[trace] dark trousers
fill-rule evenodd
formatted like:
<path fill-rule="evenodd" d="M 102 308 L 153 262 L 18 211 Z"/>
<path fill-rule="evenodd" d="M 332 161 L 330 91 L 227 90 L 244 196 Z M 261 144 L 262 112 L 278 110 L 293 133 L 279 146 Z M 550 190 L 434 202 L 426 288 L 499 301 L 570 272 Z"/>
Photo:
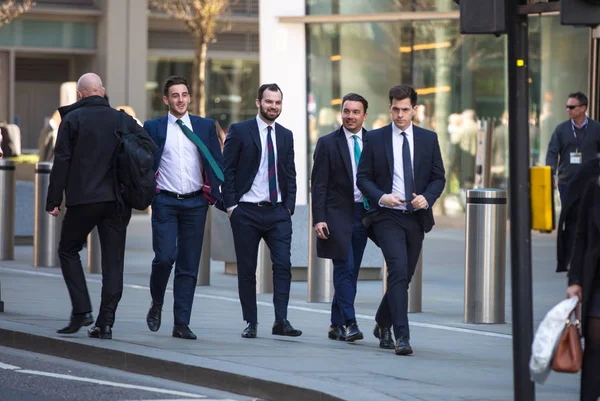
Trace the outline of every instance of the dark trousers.
<path fill-rule="evenodd" d="M 159 193 L 152 204 L 152 228 L 153 248 L 155 255 L 152 264 L 152 271 L 150 279 L 150 288 L 153 304 L 162 305 L 164 301 L 164 296 L 173 265 L 175 263 L 175 273 L 173 286 L 174 304 L 174 325 L 189 325 L 200 262 L 208 203 L 202 195 L 187 199 L 178 199 Z"/>
<path fill-rule="evenodd" d="M 362 223 L 362 219 L 365 213 L 364 207 L 362 203 L 355 203 L 354 214 L 354 225 L 348 257 L 342 260 L 333 259 L 334 270 L 333 275 L 335 292 L 331 312 L 331 321 L 332 325 L 340 326 L 349 324 L 349 322 L 355 320 L 355 315 L 354 302 L 356 297 L 358 276 L 368 237 L 367 232 Z"/>
<path fill-rule="evenodd" d="M 97 326 L 113 326 L 117 307 L 122 295 L 124 259 L 127 226 L 131 217 L 131 209 L 125 206 L 120 210 L 116 202 L 103 202 L 68 207 L 62 224 L 61 235 L 58 251 L 63 276 L 71 298 L 72 306 L 72 314 L 79 314 L 91 312 L 92 306 L 79 253 L 93 228 L 97 225 L 101 247 L 102 282 L 101 305 L 96 322 Z"/>
<path fill-rule="evenodd" d="M 257 204 L 241 203 L 233 210 L 230 221 L 232 229 L 236 254 L 238 274 L 238 289 L 244 320 L 250 323 L 258 323 L 256 299 L 256 272 L 259 243 L 263 237 L 271 253 L 274 289 L 273 300 L 275 312 L 275 320 L 279 322 L 287 319 L 287 311 L 291 280 L 291 245 L 292 227 L 290 214 L 286 207 L 280 203 L 274 206 L 259 207 Z"/>
<path fill-rule="evenodd" d="M 387 285 L 387 290 L 383 297 L 376 315 L 376 322 L 383 327 L 393 327 L 396 339 L 402 336 L 410 337 L 409 327 L 407 314 L 408 310 L 408 287 L 417 265 L 424 237 L 423 229 L 416 214 L 403 214 L 402 211 L 382 208 L 378 216 L 374 217 L 374 228 L 378 243 L 383 253 L 388 268 Z"/>
<path fill-rule="evenodd" d="M 568 184 L 558 184 L 558 188 L 559 196 L 561 203 L 561 207 L 564 207 L 567 197 L 567 190 Z"/>

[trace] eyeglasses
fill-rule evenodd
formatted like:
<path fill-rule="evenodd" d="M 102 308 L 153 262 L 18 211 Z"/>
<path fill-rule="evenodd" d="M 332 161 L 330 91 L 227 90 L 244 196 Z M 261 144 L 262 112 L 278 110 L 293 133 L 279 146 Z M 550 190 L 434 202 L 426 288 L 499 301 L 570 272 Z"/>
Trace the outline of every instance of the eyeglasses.
<path fill-rule="evenodd" d="M 583 106 L 581 105 L 566 105 L 566 108 L 570 110 L 572 110 L 576 108 L 577 107 Z"/>

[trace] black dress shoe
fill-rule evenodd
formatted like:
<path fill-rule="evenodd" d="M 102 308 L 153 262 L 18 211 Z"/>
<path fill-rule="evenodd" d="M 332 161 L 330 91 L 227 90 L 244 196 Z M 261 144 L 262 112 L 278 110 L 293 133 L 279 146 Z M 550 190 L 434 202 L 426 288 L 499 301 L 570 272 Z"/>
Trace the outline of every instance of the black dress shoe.
<path fill-rule="evenodd" d="M 257 334 L 257 329 L 258 323 L 252 323 L 248 322 L 246 327 L 243 331 L 241 335 L 244 338 L 256 338 Z"/>
<path fill-rule="evenodd" d="M 88 326 L 93 323 L 93 318 L 90 312 L 82 314 L 71 315 L 69 324 L 65 327 L 61 329 L 57 330 L 57 333 L 62 334 L 72 334 L 77 332 L 80 328 L 84 326 Z"/>
<path fill-rule="evenodd" d="M 158 331 L 160 327 L 161 323 L 161 319 L 162 305 L 152 303 L 148 312 L 146 320 L 149 329 L 154 332 Z"/>
<path fill-rule="evenodd" d="M 395 354 L 398 355 L 409 355 L 413 353 L 413 351 L 410 345 L 408 337 L 404 336 L 401 336 L 401 337 L 397 339 L 395 347 Z"/>
<path fill-rule="evenodd" d="M 197 336 L 190 330 L 188 325 L 175 325 L 173 328 L 172 335 L 173 337 L 191 340 L 196 340 Z"/>
<path fill-rule="evenodd" d="M 333 340 L 346 341 L 345 331 L 343 326 L 333 326 L 329 328 L 328 334 L 328 338 Z"/>
<path fill-rule="evenodd" d="M 376 338 L 380 339 L 380 348 L 389 349 L 394 349 L 395 347 L 392 337 L 391 332 L 391 328 L 387 328 L 380 326 L 376 323 L 373 333 Z"/>
<path fill-rule="evenodd" d="M 357 323 L 352 323 L 351 325 L 347 326 L 346 331 L 346 341 L 351 342 L 358 341 L 356 340 L 361 340 L 364 338 L 363 334 L 358 327 Z"/>
<path fill-rule="evenodd" d="M 297 337 L 303 335 L 301 330 L 294 329 L 288 320 L 285 320 L 281 322 L 275 322 L 272 328 L 272 334 L 275 335 Z"/>
<path fill-rule="evenodd" d="M 112 339 L 112 330 L 110 326 L 95 326 L 89 329 L 88 330 L 88 336 L 92 338 L 107 339 Z"/>

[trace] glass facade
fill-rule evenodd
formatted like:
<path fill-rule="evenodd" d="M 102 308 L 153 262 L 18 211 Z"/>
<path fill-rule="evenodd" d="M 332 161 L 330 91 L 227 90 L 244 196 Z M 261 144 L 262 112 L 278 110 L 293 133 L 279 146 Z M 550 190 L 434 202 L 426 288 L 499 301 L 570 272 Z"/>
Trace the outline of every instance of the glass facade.
<path fill-rule="evenodd" d="M 379 0 L 363 1 L 355 0 L 351 1 L 347 0 L 307 0 L 307 14 L 311 15 L 326 14 L 362 14 L 392 12 L 431 11 L 451 11 L 459 9 L 458 5 L 452 0 Z"/>
<path fill-rule="evenodd" d="M 506 37 L 489 35 L 460 35 L 459 20 L 437 20 L 431 21 L 328 24 L 310 24 L 307 28 L 308 62 L 308 150 L 308 164 L 310 170 L 314 147 L 318 138 L 339 127 L 341 98 L 348 92 L 360 93 L 370 102 L 365 128 L 373 129 L 390 123 L 387 97 L 389 88 L 400 83 L 410 84 L 418 90 L 419 98 L 415 124 L 438 132 L 447 174 L 446 196 L 443 203 L 447 213 L 460 212 L 465 190 L 472 188 L 475 176 L 475 159 L 479 121 L 488 118 L 495 126 L 493 148 L 492 173 L 494 187 L 507 187 L 508 138 L 507 131 L 507 64 Z M 532 164 L 544 164 L 546 148 L 554 127 L 566 117 L 564 106 L 568 93 L 579 90 L 586 92 L 587 82 L 588 31 L 560 25 L 558 15 L 530 18 L 530 83 Z M 331 7 L 337 5 L 340 14 L 344 12 L 343 6 L 370 7 L 374 4 L 380 8 L 375 12 L 396 11 L 411 1 L 346 2 L 331 0 L 308 0 L 308 9 L 315 13 L 331 13 Z M 422 7 L 418 11 L 437 11 L 453 2 L 439 1 L 413 1 Z M 350 13 L 360 12 L 346 9 Z"/>
<path fill-rule="evenodd" d="M 256 90 L 259 85 L 259 61 L 234 59 L 235 60 L 209 59 L 207 63 L 206 86 L 206 111 L 207 117 L 215 119 L 223 129 L 227 130 L 230 124 L 248 119 L 256 115 L 256 108 L 255 104 Z M 148 118 L 154 118 L 164 115 L 167 109 L 162 100 L 162 86 L 167 77 L 174 75 L 181 75 L 191 81 L 192 59 L 154 58 L 150 58 L 148 68 L 148 80 L 147 84 L 148 102 Z"/>
<path fill-rule="evenodd" d="M 96 49 L 96 23 L 76 22 L 52 21 L 24 20 L 17 19 L 9 24 L 5 25 L 0 28 L 0 46 L 19 46 L 28 47 L 51 48 L 79 49 L 90 50 Z"/>

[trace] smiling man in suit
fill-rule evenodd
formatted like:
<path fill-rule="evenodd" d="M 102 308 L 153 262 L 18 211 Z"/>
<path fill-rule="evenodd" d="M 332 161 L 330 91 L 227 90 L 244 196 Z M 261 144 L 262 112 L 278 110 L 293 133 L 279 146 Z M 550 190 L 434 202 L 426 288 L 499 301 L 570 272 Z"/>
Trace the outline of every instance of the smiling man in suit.
<path fill-rule="evenodd" d="M 391 124 L 368 133 L 367 138 L 358 169 L 357 178 L 358 187 L 371 204 L 370 215 L 377 242 L 382 251 L 388 267 L 387 288 L 376 315 L 375 336 L 380 339 L 380 347 L 394 349 L 397 355 L 408 355 L 413 353 L 409 340 L 410 336 L 407 314 L 408 308 L 408 286 L 414 273 L 421 250 L 424 234 L 432 229 L 434 222 L 431 208 L 442 192 L 445 185 L 445 174 L 437 134 L 413 125 L 412 118 L 416 111 L 418 93 L 409 85 L 398 85 L 389 90 Z M 395 345 L 390 337 L 392 326 L 396 340 Z"/>
<path fill-rule="evenodd" d="M 152 303 L 147 316 L 147 323 L 150 331 L 158 331 L 161 324 L 161 313 L 166 289 L 172 267 L 175 262 L 174 295 L 174 318 L 173 337 L 193 340 L 197 338 L 189 327 L 191 313 L 201 254 L 206 216 L 209 205 L 214 203 L 222 209 L 219 187 L 223 180 L 223 160 L 214 120 L 188 115 L 190 96 L 187 82 L 184 77 L 172 76 L 167 79 L 163 91 L 163 102 L 170 108 L 167 116 L 148 121 L 143 126 L 157 145 L 154 168 L 157 173 L 157 194 L 152 205 L 152 220 L 153 248 L 155 253 L 150 281 Z"/>
<path fill-rule="evenodd" d="M 256 102 L 258 114 L 255 118 L 231 125 L 224 145 L 225 181 L 222 188 L 224 203 L 230 218 L 237 261 L 239 295 L 246 327 L 242 333 L 243 338 L 253 338 L 257 337 L 256 272 L 259 243 L 263 237 L 270 251 L 273 268 L 275 322 L 272 328 L 272 335 L 299 336 L 303 333 L 293 328 L 287 318 L 287 312 L 291 280 L 291 244 L 292 228 L 291 215 L 294 211 L 296 196 L 296 178 L 292 132 L 274 121 L 281 114 L 283 94 L 278 84 L 266 84 L 259 87 Z"/>
<path fill-rule="evenodd" d="M 318 139 L 315 151 L 311 180 L 312 208 L 314 227 L 317 237 L 317 253 L 319 257 L 333 259 L 335 296 L 332 303 L 331 322 L 328 334 L 329 339 L 353 342 L 364 338 L 358 326 L 355 317 L 354 305 L 359 270 L 367 240 L 367 232 L 361 221 L 368 206 L 356 184 L 356 176 L 357 166 L 360 159 L 366 132 L 362 127 L 367 115 L 368 103 L 364 97 L 354 93 L 348 93 L 342 100 L 342 128 Z"/>

